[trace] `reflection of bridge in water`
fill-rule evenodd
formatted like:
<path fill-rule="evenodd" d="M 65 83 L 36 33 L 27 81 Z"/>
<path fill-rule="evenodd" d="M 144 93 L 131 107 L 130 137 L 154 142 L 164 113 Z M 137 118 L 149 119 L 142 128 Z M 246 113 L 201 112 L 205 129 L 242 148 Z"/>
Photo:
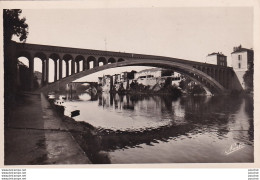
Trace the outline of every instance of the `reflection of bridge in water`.
<path fill-rule="evenodd" d="M 183 136 L 187 137 L 200 133 L 216 133 L 219 138 L 222 138 L 230 132 L 230 127 L 238 125 L 242 125 L 243 129 L 249 129 L 249 131 L 236 131 L 236 138 L 241 139 L 241 137 L 248 137 L 251 141 L 253 138 L 253 127 L 248 120 L 248 117 L 245 118 L 243 124 L 239 121 L 234 121 L 236 114 L 244 113 L 245 103 L 249 100 L 243 100 L 239 98 L 235 98 L 223 97 L 226 99 L 221 99 L 217 97 L 207 98 L 209 97 L 201 97 L 193 98 L 186 97 L 176 100 L 174 100 L 168 97 L 160 97 L 160 98 L 145 96 L 130 96 L 126 95 L 118 96 L 107 95 L 109 96 L 99 96 L 98 101 L 99 106 L 106 108 L 124 109 L 128 111 L 137 111 L 138 102 L 145 106 L 158 106 L 159 103 L 161 113 L 159 118 L 165 119 L 168 118 L 172 119 L 171 122 L 161 126 L 155 127 L 144 127 L 140 129 L 115 129 L 103 128 L 101 127 L 97 129 L 98 133 L 102 138 L 98 140 L 99 148 L 102 151 L 111 151 L 124 148 L 135 147 L 144 144 L 150 145 L 159 141 L 166 142 L 169 140 Z M 141 101 L 149 101 L 149 99 L 153 101 L 149 104 L 145 104 Z M 229 102 L 228 106 L 225 102 Z M 182 111 L 180 114 L 180 106 Z M 253 112 L 249 112 L 250 115 Z"/>
<path fill-rule="evenodd" d="M 68 83 L 85 76 L 100 71 L 111 68 L 127 66 L 150 66 L 171 69 L 184 75 L 196 82 L 201 84 L 205 89 L 210 91 L 213 93 L 225 93 L 230 90 L 237 89 L 236 79 L 232 68 L 223 66 L 209 64 L 181 59 L 158 56 L 129 53 L 125 53 L 95 50 L 74 48 L 52 46 L 44 45 L 31 44 L 11 43 L 11 51 L 13 54 L 9 56 L 15 62 L 17 62 L 18 57 L 26 57 L 29 61 L 29 65 L 30 75 L 29 80 L 31 85 L 31 89 L 33 89 L 34 58 L 39 58 L 42 62 L 42 84 L 46 85 L 39 90 L 44 92 L 58 90 L 62 87 L 65 87 Z M 54 63 L 54 82 L 49 84 L 49 62 L 51 59 Z M 80 68 L 80 62 L 83 61 L 83 68 Z M 64 70 L 62 65 L 64 61 L 66 65 Z M 63 77 L 63 71 L 66 71 L 66 77 Z M 93 63 L 93 68 L 89 67 L 91 62 Z M 16 63 L 12 65 L 16 67 Z M 69 69 L 71 69 L 71 74 L 69 70 Z M 80 69 L 84 69 L 81 72 Z M 16 73 L 15 69 L 13 72 Z"/>

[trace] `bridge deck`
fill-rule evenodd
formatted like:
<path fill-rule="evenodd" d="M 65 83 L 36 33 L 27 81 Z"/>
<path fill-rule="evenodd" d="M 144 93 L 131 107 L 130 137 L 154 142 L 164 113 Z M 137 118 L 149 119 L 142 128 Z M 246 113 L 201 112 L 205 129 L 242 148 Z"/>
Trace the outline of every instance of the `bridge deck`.
<path fill-rule="evenodd" d="M 119 52 L 111 51 L 96 50 L 90 49 L 75 48 L 67 47 L 63 47 L 47 45 L 30 44 L 26 43 L 27 44 L 21 43 L 17 43 L 17 46 L 19 49 L 40 51 L 44 51 L 52 53 L 54 52 L 65 53 L 77 54 L 86 55 L 91 55 L 104 56 L 125 58 L 132 59 L 130 58 L 139 59 L 163 60 L 170 61 L 174 61 L 176 62 L 188 64 L 192 66 L 196 65 L 198 66 L 202 66 L 224 68 L 233 69 L 230 67 L 226 67 L 212 64 L 202 63 L 204 62 L 199 62 L 183 59 L 169 57 L 163 56 L 151 55 L 132 53 Z"/>

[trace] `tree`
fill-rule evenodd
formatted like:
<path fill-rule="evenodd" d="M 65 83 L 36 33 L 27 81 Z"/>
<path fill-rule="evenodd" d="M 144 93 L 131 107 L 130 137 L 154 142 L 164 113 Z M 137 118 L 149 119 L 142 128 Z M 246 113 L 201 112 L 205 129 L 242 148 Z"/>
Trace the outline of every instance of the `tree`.
<path fill-rule="evenodd" d="M 252 64 L 246 72 L 243 77 L 245 84 L 246 90 L 250 92 L 251 91 L 253 91 L 253 83 L 254 69 L 254 65 Z"/>
<path fill-rule="evenodd" d="M 5 43 L 7 43 L 11 41 L 13 35 L 15 35 L 18 37 L 21 42 L 25 42 L 27 38 L 28 34 L 28 24 L 24 21 L 26 21 L 26 18 L 20 18 L 20 13 L 21 15 L 22 11 L 21 9 L 4 9 L 3 12 L 4 30 L 4 39 Z"/>
<path fill-rule="evenodd" d="M 3 12 L 3 27 L 4 35 L 3 33 L 4 39 L 4 84 L 5 92 L 4 90 L 5 102 L 5 108 L 9 107 L 13 105 L 15 101 L 15 95 L 14 95 L 17 91 L 17 62 L 14 57 L 13 47 L 12 39 L 13 35 L 15 35 L 20 38 L 19 39 L 20 41 L 25 42 L 27 38 L 28 32 L 28 24 L 24 22 L 27 20 L 24 18 L 20 18 L 20 14 L 22 13 L 22 10 L 18 9 L 4 9 Z"/>

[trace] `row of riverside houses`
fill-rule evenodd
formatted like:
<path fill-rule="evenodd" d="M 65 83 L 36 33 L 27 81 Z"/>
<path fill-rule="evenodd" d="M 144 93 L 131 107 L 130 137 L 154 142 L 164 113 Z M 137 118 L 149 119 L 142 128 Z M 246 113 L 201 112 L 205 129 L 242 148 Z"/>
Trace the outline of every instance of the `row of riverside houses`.
<path fill-rule="evenodd" d="M 149 86 L 151 89 L 156 85 L 160 84 L 160 85 L 164 84 L 167 78 L 171 80 L 173 86 L 174 85 L 179 86 L 179 82 L 182 80 L 183 76 L 180 74 L 171 70 L 167 70 L 160 68 L 152 68 L 150 69 L 146 69 L 138 72 L 134 71 L 128 72 L 123 72 L 119 74 L 111 75 L 105 75 L 102 77 L 98 77 L 98 84 L 102 87 L 102 91 L 105 92 L 117 91 L 124 90 L 129 90 L 130 88 L 131 83 L 136 83 L 141 84 L 145 86 Z"/>

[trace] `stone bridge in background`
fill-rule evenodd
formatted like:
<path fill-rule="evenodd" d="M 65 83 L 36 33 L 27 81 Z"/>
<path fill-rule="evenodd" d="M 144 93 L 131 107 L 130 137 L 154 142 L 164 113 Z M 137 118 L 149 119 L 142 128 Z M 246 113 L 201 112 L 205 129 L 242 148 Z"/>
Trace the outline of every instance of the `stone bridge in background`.
<path fill-rule="evenodd" d="M 12 58 L 15 58 L 16 65 L 19 57 L 26 57 L 29 61 L 29 68 L 30 76 L 28 80 L 30 81 L 31 89 L 33 89 L 34 65 L 34 59 L 37 58 L 41 59 L 42 63 L 42 82 L 43 86 L 40 91 L 45 92 L 58 90 L 62 87 L 71 82 L 82 77 L 104 70 L 112 68 L 130 66 L 150 66 L 171 69 L 184 75 L 190 78 L 194 81 L 200 84 L 207 90 L 215 94 L 227 93 L 238 87 L 235 83 L 235 74 L 232 68 L 223 66 L 204 63 L 181 59 L 159 56 L 117 52 L 96 50 L 64 47 L 22 43 L 17 43 L 13 42 L 11 47 L 12 51 Z M 49 83 L 49 61 L 54 61 L 54 82 Z M 93 62 L 93 67 L 90 69 L 90 63 Z M 66 66 L 63 68 L 62 62 L 65 62 Z M 66 76 L 62 77 L 65 70 Z M 83 64 L 83 68 L 79 66 Z"/>

